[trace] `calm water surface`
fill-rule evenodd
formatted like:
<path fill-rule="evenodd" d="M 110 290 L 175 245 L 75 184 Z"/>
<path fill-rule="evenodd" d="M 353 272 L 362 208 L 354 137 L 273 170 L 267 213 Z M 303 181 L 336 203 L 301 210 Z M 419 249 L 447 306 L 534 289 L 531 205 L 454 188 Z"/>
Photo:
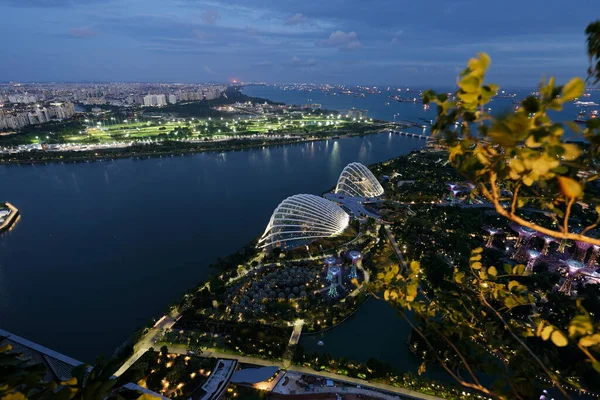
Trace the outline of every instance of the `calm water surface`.
<path fill-rule="evenodd" d="M 177 301 L 182 293 L 207 276 L 209 264 L 241 247 L 262 233 L 274 208 L 285 197 L 299 193 L 319 194 L 335 185 L 337 177 L 345 165 L 353 161 L 369 164 L 392 158 L 421 147 L 424 141 L 386 134 L 226 153 L 203 153 L 194 155 L 140 160 L 128 159 L 90 163 L 0 167 L 0 181 L 4 190 L 2 200 L 9 201 L 21 210 L 22 217 L 12 230 L 0 236 L 0 327 L 81 360 L 91 362 L 100 354 L 110 355 L 134 330 L 165 310 L 169 303 Z"/>

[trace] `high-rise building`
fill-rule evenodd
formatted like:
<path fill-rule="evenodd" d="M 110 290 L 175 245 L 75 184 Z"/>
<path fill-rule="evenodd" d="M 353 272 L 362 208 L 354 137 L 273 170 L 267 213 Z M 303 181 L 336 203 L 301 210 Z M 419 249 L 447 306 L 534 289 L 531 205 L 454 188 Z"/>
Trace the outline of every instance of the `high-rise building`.
<path fill-rule="evenodd" d="M 154 94 L 150 94 L 143 97 L 143 105 L 146 106 L 163 106 L 167 104 L 166 100 L 166 96 L 163 94 L 156 95 Z"/>
<path fill-rule="evenodd" d="M 169 94 L 168 98 L 168 102 L 171 104 L 175 104 L 177 101 L 177 97 L 173 94 Z"/>

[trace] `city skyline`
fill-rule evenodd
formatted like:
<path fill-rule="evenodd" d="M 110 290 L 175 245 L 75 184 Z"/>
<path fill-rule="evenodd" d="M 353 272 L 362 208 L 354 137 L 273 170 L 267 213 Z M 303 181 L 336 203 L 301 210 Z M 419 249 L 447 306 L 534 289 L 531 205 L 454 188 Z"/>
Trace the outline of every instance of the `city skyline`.
<path fill-rule="evenodd" d="M 451 85 L 468 58 L 480 51 L 489 52 L 493 61 L 489 79 L 506 86 L 533 86 L 544 76 L 554 75 L 561 81 L 575 75 L 584 75 L 587 67 L 584 30 L 589 18 L 581 10 L 594 8 L 591 0 L 581 1 L 577 8 L 561 8 L 559 1 L 506 2 L 484 5 L 468 1 L 450 2 L 431 1 L 426 3 L 385 1 L 375 5 L 359 2 L 298 3 L 286 0 L 278 2 L 233 0 L 228 2 L 184 0 L 168 2 L 129 0 L 119 2 L 112 0 L 92 0 L 83 5 L 73 1 L 41 0 L 0 0 L 0 13 L 5 17 L 1 30 L 10 40 L 5 41 L 5 61 L 0 67 L 0 75 L 6 81 L 47 81 L 228 82 L 232 81 L 297 82 L 396 85 Z"/>

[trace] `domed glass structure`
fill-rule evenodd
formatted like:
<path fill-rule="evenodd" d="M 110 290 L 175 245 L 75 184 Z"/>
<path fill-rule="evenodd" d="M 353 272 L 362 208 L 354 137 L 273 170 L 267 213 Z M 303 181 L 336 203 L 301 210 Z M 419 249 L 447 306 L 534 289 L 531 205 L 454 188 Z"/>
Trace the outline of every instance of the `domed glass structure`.
<path fill-rule="evenodd" d="M 384 189 L 376 178 L 368 168 L 363 164 L 354 162 L 347 165 L 341 173 L 336 186 L 335 193 L 342 194 L 353 197 L 376 197 L 381 195 L 384 193 Z"/>
<path fill-rule="evenodd" d="M 309 194 L 299 194 L 287 198 L 277 206 L 263 234 L 258 243 L 258 248 L 264 248 L 269 246 L 290 248 L 305 244 L 317 238 L 329 237 L 334 236 L 344 231 L 349 223 L 350 217 L 343 209 L 336 204 L 321 197 Z"/>

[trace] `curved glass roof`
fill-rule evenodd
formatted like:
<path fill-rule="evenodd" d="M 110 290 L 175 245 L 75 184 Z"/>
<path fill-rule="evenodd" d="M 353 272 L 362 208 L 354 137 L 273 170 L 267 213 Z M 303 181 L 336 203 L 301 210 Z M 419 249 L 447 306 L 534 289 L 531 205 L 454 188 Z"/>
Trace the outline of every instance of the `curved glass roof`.
<path fill-rule="evenodd" d="M 309 194 L 299 194 L 287 198 L 279 204 L 273 213 L 264 233 L 258 243 L 258 247 L 263 248 L 271 245 L 278 247 L 294 247 L 317 238 L 330 237 L 343 232 L 349 224 L 350 217 L 343 209 L 336 204 L 321 197 Z"/>
<path fill-rule="evenodd" d="M 376 178 L 368 168 L 363 164 L 354 162 L 347 165 L 341 173 L 336 186 L 335 193 L 342 194 L 353 197 L 376 197 L 381 195 L 384 193 L 384 189 Z"/>

